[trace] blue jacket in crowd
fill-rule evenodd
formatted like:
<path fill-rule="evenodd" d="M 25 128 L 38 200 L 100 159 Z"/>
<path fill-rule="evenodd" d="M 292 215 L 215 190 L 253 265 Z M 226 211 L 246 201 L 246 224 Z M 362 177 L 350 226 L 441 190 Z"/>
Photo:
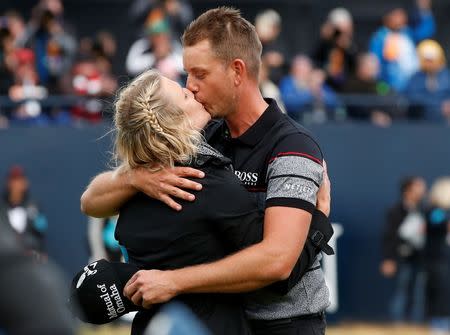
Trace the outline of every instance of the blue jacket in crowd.
<path fill-rule="evenodd" d="M 435 19 L 430 11 L 418 11 L 415 17 L 415 25 L 407 26 L 397 32 L 401 38 L 397 45 L 399 54 L 396 60 L 390 60 L 386 58 L 385 49 L 389 37 L 396 33 L 388 28 L 383 26 L 374 33 L 369 46 L 370 51 L 376 55 L 380 63 L 380 74 L 379 78 L 389 84 L 392 88 L 398 92 L 403 91 L 409 79 L 419 68 L 419 64 L 415 46 L 420 41 L 433 36 L 436 30 Z"/>
<path fill-rule="evenodd" d="M 295 120 L 300 120 L 302 117 L 304 112 L 308 112 L 313 110 L 317 103 L 316 98 L 307 87 L 303 88 L 297 85 L 294 78 L 289 75 L 282 79 L 279 86 L 282 99 L 286 107 L 287 114 Z M 331 112 L 340 104 L 336 95 L 327 85 L 323 85 L 321 89 L 322 101 L 323 106 L 327 112 Z"/>
<path fill-rule="evenodd" d="M 444 117 L 441 111 L 441 105 L 446 100 L 450 100 L 450 71 L 446 68 L 444 68 L 436 74 L 434 78 L 430 79 L 430 75 L 422 71 L 417 72 L 410 80 L 406 88 L 404 93 L 412 106 L 420 107 L 423 113 L 422 118 L 429 121 L 441 122 L 444 121 Z M 427 80 L 435 80 L 434 89 L 430 90 L 427 85 Z"/>

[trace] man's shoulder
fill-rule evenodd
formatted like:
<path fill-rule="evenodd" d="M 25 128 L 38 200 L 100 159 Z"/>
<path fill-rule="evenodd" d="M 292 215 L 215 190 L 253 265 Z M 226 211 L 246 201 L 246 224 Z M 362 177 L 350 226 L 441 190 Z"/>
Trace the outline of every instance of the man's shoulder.
<path fill-rule="evenodd" d="M 288 115 L 283 115 L 275 126 L 274 132 L 277 136 L 270 135 L 274 144 L 274 150 L 277 151 L 281 150 L 294 151 L 304 151 L 321 157 L 316 158 L 321 158 L 322 154 L 320 146 L 314 135 L 307 129 L 293 120 Z"/>
<path fill-rule="evenodd" d="M 282 136 L 294 136 L 301 137 L 305 136 L 314 139 L 314 137 L 311 132 L 311 131 L 294 120 L 286 114 L 285 114 L 280 111 L 281 114 L 277 123 L 273 125 L 272 130 L 278 133 Z"/>

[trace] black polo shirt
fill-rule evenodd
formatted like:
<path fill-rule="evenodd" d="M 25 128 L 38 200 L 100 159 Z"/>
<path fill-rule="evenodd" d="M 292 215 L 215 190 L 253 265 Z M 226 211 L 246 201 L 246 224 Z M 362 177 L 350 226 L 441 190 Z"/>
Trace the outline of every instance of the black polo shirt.
<path fill-rule="evenodd" d="M 318 190 L 323 178 L 323 155 L 317 142 L 307 130 L 281 112 L 274 100 L 267 99 L 269 106 L 255 123 L 243 134 L 237 138 L 230 138 L 230 132 L 225 121 L 213 121 L 205 130 L 205 137 L 212 146 L 231 159 L 237 176 L 250 194 L 255 196 L 260 209 L 276 206 L 299 208 L 315 214 L 320 211 L 315 211 Z M 320 265 L 321 256 L 313 246 L 314 252 L 308 253 L 309 248 L 304 249 L 296 266 L 287 282 L 290 289 L 286 295 L 279 295 L 266 288 L 246 294 L 246 316 L 251 319 L 274 320 L 312 314 L 324 311 L 329 304 L 329 294 Z M 312 228 L 317 217 L 313 216 Z M 306 265 L 309 270 L 303 276 Z M 305 245 L 312 246 L 308 239 Z"/>
<path fill-rule="evenodd" d="M 209 144 L 221 152 L 225 156 L 231 159 L 237 176 L 248 191 L 253 193 L 257 196 L 259 205 L 264 208 L 275 206 L 282 206 L 298 208 L 313 213 L 316 205 L 316 195 L 323 176 L 323 155 L 317 142 L 307 130 L 281 112 L 275 101 L 271 99 L 267 99 L 269 106 L 259 119 L 243 134 L 237 138 L 231 138 L 229 130 L 225 121 L 214 121 L 205 129 L 205 136 Z"/>

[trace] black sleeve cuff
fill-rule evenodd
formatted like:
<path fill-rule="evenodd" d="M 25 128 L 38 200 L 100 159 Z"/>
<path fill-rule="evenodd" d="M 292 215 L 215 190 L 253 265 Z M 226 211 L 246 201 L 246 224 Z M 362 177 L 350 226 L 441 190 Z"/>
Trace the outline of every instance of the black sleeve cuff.
<path fill-rule="evenodd" d="M 267 200 L 266 201 L 266 208 L 278 206 L 285 207 L 289 207 L 301 209 L 313 214 L 315 210 L 316 209 L 314 205 L 307 201 L 301 199 L 291 198 L 271 198 Z"/>

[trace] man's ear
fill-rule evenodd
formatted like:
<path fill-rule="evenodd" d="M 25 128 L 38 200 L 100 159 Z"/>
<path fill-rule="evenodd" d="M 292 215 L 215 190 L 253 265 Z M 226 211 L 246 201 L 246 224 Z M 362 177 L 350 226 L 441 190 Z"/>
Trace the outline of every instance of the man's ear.
<path fill-rule="evenodd" d="M 243 78 L 247 75 L 246 74 L 247 71 L 245 62 L 241 59 L 234 59 L 231 64 L 231 68 L 234 74 L 234 82 L 235 86 L 239 86 L 242 82 Z"/>

